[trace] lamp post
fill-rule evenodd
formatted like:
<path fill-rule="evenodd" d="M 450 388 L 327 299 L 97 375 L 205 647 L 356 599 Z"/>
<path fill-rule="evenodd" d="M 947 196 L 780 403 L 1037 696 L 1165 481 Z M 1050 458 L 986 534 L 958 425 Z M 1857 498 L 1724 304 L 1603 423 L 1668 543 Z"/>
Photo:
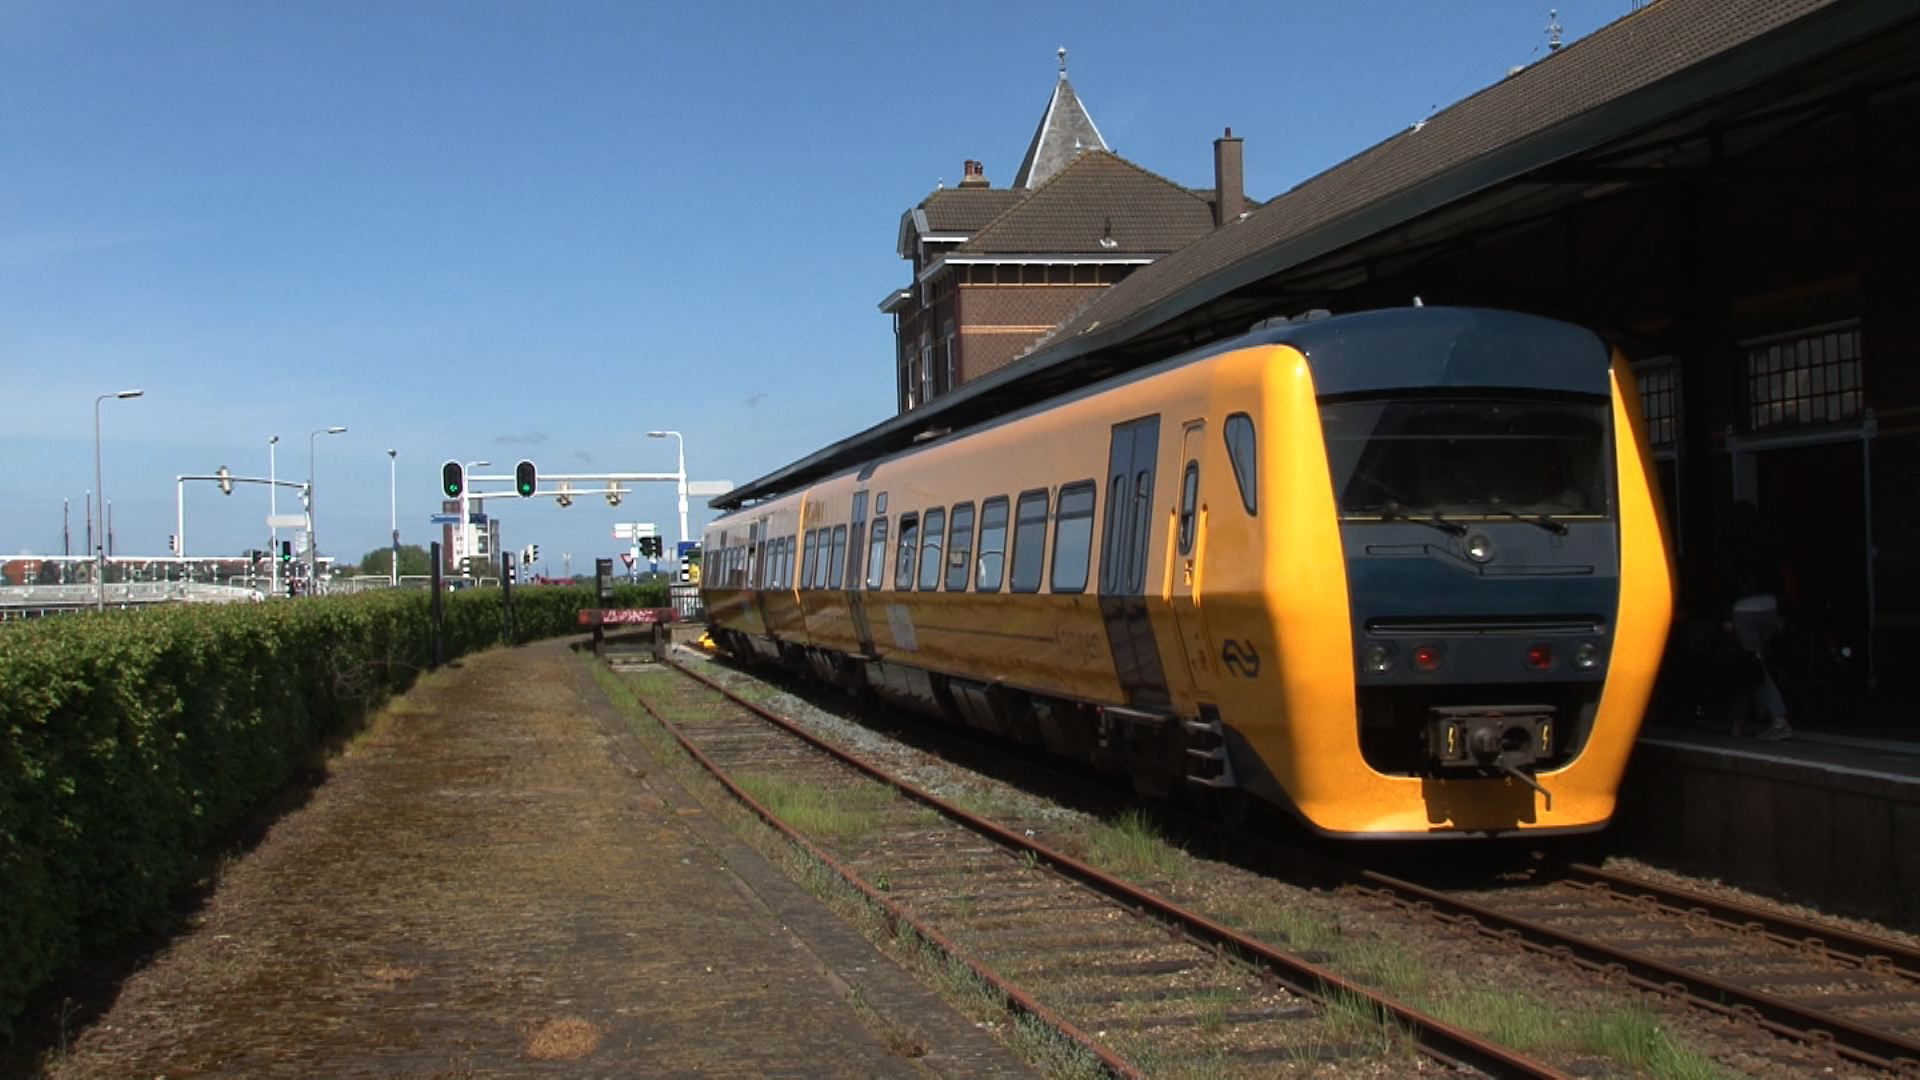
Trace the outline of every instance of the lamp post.
<path fill-rule="evenodd" d="M 306 493 L 307 586 L 307 595 L 317 595 L 317 557 L 315 521 L 314 448 L 316 437 L 320 434 L 334 435 L 346 432 L 346 426 L 333 426 L 312 431 L 309 438 L 309 474 Z"/>
<path fill-rule="evenodd" d="M 676 440 L 678 461 L 676 474 L 679 523 L 679 541 L 683 544 L 688 540 L 687 507 L 687 485 L 684 452 L 684 439 L 679 431 L 651 431 L 647 433 L 649 438 L 662 438 L 671 437 Z M 677 548 L 674 557 L 678 558 Z"/>
<path fill-rule="evenodd" d="M 491 462 L 487 460 L 465 462 L 463 470 L 464 483 L 462 488 L 460 512 L 462 528 L 462 547 L 461 556 L 470 559 L 477 559 L 471 520 L 469 495 L 472 487 L 472 470 L 490 466 Z"/>
<path fill-rule="evenodd" d="M 397 450 L 390 447 L 387 451 L 390 459 L 390 520 L 391 542 L 390 573 L 390 587 L 397 587 L 399 579 L 397 563 L 399 555 L 399 533 L 397 527 Z"/>
<path fill-rule="evenodd" d="M 269 597 L 278 597 L 280 585 L 278 577 L 279 555 L 277 536 L 277 484 L 275 449 L 280 437 L 276 434 L 269 437 L 269 445 L 270 543 L 268 554 L 270 569 L 270 582 Z"/>
<path fill-rule="evenodd" d="M 96 610 L 104 611 L 105 538 L 104 499 L 102 480 L 101 451 L 101 421 L 100 404 L 109 398 L 126 399 L 138 398 L 143 395 L 144 390 L 136 389 L 100 395 L 95 398 L 95 439 L 96 493 L 99 497 L 97 501 L 102 508 L 102 527 L 99 531 L 95 546 Z"/>

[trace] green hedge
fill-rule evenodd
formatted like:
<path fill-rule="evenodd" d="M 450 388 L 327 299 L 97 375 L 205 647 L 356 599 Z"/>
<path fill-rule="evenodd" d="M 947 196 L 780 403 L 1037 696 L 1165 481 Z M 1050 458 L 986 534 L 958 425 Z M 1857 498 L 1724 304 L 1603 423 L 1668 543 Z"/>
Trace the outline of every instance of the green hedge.
<path fill-rule="evenodd" d="M 0 1042 L 33 989 L 84 952 L 162 924 L 171 895 L 185 884 L 208 846 L 290 780 L 301 757 L 318 742 L 349 727 L 431 664 L 429 597 L 425 592 L 390 592 L 261 604 L 216 606 L 166 605 L 131 611 L 58 617 L 0 627 Z M 488 588 L 444 596 L 445 653 L 449 659 L 501 642 L 501 592 Z M 578 632 L 577 611 L 593 602 L 587 588 L 527 587 L 514 592 L 516 639 L 522 641 Z M 665 606 L 663 588 L 622 586 L 616 606 Z"/>

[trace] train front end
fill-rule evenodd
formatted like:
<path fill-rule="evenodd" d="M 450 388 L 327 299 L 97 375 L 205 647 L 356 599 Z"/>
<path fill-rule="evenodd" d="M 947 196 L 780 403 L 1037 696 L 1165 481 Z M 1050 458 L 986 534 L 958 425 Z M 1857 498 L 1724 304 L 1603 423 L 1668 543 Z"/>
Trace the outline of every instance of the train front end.
<path fill-rule="evenodd" d="M 1299 563 L 1342 566 L 1341 581 L 1291 600 L 1284 583 L 1274 591 L 1281 643 L 1318 640 L 1325 663 L 1290 667 L 1285 683 L 1282 788 L 1309 822 L 1328 833 L 1388 837 L 1590 830 L 1606 824 L 1654 681 L 1671 613 L 1671 572 L 1630 369 L 1591 332 L 1559 322 L 1502 312 L 1419 309 L 1342 320 L 1292 341 L 1306 377 L 1274 391 L 1274 405 L 1294 422 L 1294 451 L 1318 464 L 1318 476 L 1301 477 L 1294 521 L 1274 523 L 1268 559 L 1276 579 L 1297 575 Z"/>

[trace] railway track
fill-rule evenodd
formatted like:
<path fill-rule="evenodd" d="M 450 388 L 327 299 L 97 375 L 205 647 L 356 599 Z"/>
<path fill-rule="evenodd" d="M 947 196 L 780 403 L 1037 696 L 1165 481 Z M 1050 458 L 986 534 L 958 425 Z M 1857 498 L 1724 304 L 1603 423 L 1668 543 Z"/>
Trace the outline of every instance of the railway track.
<path fill-rule="evenodd" d="M 1201 1071 L 1208 1075 L 1265 1075 L 1285 1067 L 1329 1063 L 1388 1075 L 1406 1071 L 1407 1044 L 1446 1067 L 1505 1077 L 1560 1077 L 1566 1074 L 1387 997 L 1317 965 L 1138 888 L 1035 840 L 1045 822 L 991 821 L 846 753 L 717 683 L 668 661 L 684 678 L 675 695 L 699 695 L 707 704 L 696 721 L 676 723 L 644 695 L 640 703 L 686 750 L 750 808 L 848 881 L 899 926 L 908 927 L 1004 994 L 1009 1003 L 1079 1044 L 1114 1076 Z M 804 834 L 766 805 L 784 793 L 820 792 L 828 803 L 864 808 L 862 826 L 850 829 L 820 817 Z"/>
<path fill-rule="evenodd" d="M 1620 976 L 1643 988 L 1677 995 L 1698 1008 L 1747 1019 L 1777 1034 L 1827 1044 L 1844 1057 L 1877 1069 L 1920 1072 L 1920 949 L 1580 864 L 1542 868 L 1540 883 L 1498 890 L 1438 889 L 1367 870 L 1353 871 L 1360 887 L 1397 902 L 1570 961 L 1601 974 Z"/>

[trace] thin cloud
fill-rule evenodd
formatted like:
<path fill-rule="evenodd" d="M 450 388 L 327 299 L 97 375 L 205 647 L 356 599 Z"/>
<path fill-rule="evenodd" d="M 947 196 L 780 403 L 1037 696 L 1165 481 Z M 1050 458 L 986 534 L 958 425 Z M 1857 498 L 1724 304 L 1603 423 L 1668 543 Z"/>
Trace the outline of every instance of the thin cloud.
<path fill-rule="evenodd" d="M 493 440 L 495 444 L 516 444 L 537 445 L 545 442 L 549 439 L 546 434 L 538 432 L 529 432 L 524 435 L 499 435 Z"/>

